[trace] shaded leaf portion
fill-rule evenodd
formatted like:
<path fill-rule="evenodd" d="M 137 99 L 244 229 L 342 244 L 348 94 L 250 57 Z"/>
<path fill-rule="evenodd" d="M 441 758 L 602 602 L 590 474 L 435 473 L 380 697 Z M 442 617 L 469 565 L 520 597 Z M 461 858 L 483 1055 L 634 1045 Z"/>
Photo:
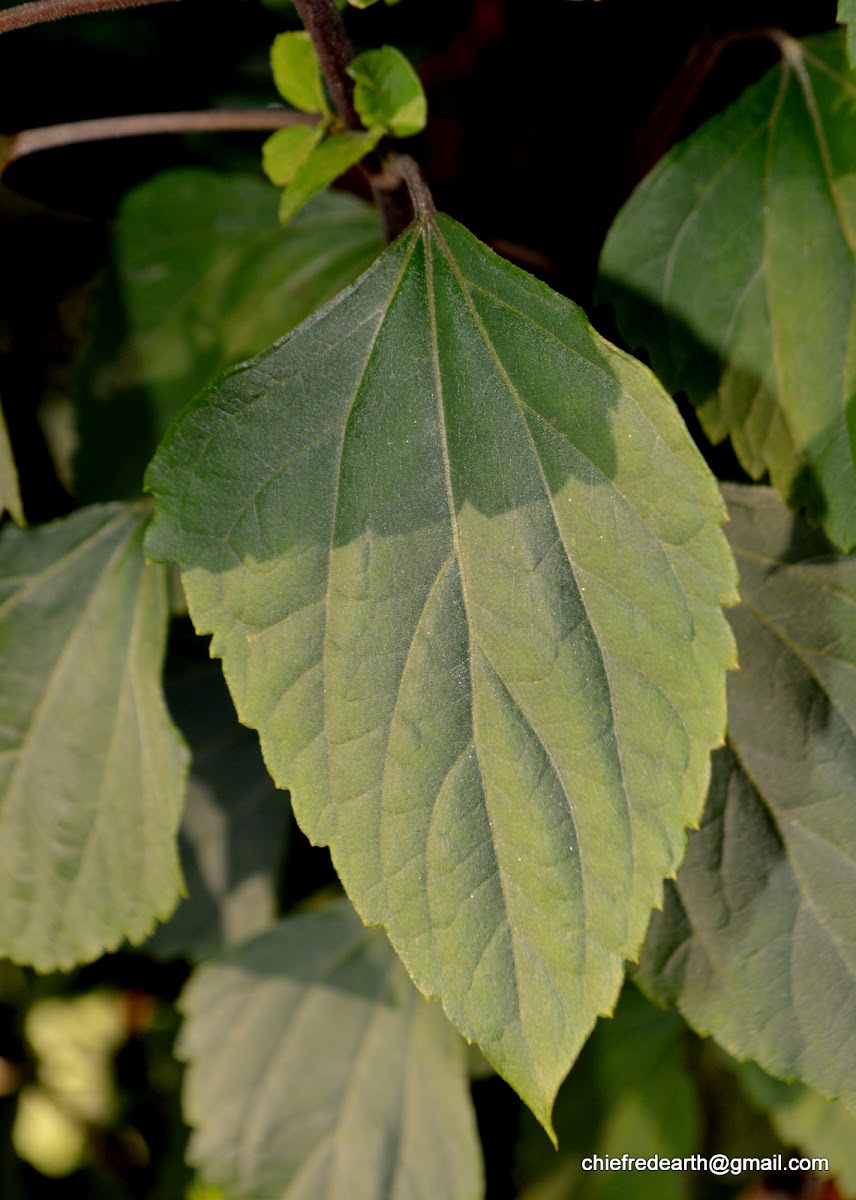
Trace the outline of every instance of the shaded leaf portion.
<path fill-rule="evenodd" d="M 0 517 L 5 512 L 9 513 L 18 525 L 23 525 L 25 521 L 19 486 L 17 469 L 2 408 L 0 405 Z"/>
<path fill-rule="evenodd" d="M 184 674 L 167 686 L 167 700 L 173 717 L 191 748 L 192 764 L 179 844 L 187 895 L 167 924 L 157 930 L 146 949 L 159 957 L 207 958 L 226 945 L 254 935 L 273 921 L 276 909 L 276 873 L 286 851 L 290 814 L 288 796 L 274 786 L 262 759 L 256 734 L 239 725 L 220 669 L 215 665 Z"/>
<path fill-rule="evenodd" d="M 856 543 L 856 318 L 854 304 L 856 237 L 856 81 L 846 62 L 842 34 L 807 41 L 784 40 L 782 63 L 723 113 L 673 150 L 638 188 L 610 231 L 601 263 L 601 295 L 614 304 L 622 331 L 632 344 L 648 347 L 654 368 L 671 390 L 685 390 L 696 405 L 706 433 L 716 442 L 729 435 L 743 466 L 756 479 L 767 471 L 783 499 L 821 521 L 832 540 L 847 550 Z"/>
<path fill-rule="evenodd" d="M 395 47 L 385 46 L 359 55 L 348 65 L 348 73 L 355 80 L 354 103 L 361 120 L 367 128 L 380 126 L 399 138 L 420 132 L 425 126 L 427 117 L 427 102 L 421 81 L 407 58 Z"/>
<path fill-rule="evenodd" d="M 354 1200 L 435 1200 L 475 1200 L 481 1193 L 480 1154 L 467 1084 L 465 1048 L 437 1007 L 420 998 L 381 932 L 366 930 L 345 901 L 281 921 L 272 930 L 194 973 L 180 1003 L 186 1016 L 177 1051 L 189 1064 L 185 1086 L 185 1112 L 194 1129 L 189 1148 L 189 1160 L 230 1198 L 300 1200 L 346 1195 Z"/>
<path fill-rule="evenodd" d="M 600 1020 L 558 1095 L 554 1117 L 560 1152 L 556 1155 L 533 1120 L 524 1116 L 515 1156 L 520 1200 L 621 1200 L 628 1195 L 628 1175 L 623 1172 L 585 1172 L 581 1160 L 589 1155 L 684 1158 L 701 1149 L 702 1113 L 697 1086 L 685 1062 L 689 1032 L 675 1010 L 665 1012 L 648 1003 L 635 986 L 627 986 L 622 993 L 613 1018 Z M 689 1200 L 692 1191 L 690 1175 L 679 1171 L 633 1173 L 632 1196 L 654 1200 Z"/>
<path fill-rule="evenodd" d="M 847 25 L 847 51 L 849 60 L 852 65 L 856 66 L 856 0 L 839 0 L 837 18 L 839 22 Z"/>
<path fill-rule="evenodd" d="M 773 1128 L 786 1147 L 796 1147 L 804 1156 L 828 1158 L 830 1175 L 834 1177 L 840 1195 L 849 1198 L 856 1197 L 856 1112 L 840 1101 L 828 1101 L 803 1084 L 789 1084 L 773 1079 L 751 1062 L 734 1065 L 741 1084 L 750 1101 L 767 1115 Z"/>
<path fill-rule="evenodd" d="M 139 942 L 174 908 L 182 885 L 175 839 L 183 800 L 187 753 L 167 714 L 159 685 L 167 618 L 165 571 L 145 564 L 141 544 L 148 515 L 147 506 L 116 504 L 85 509 L 70 517 L 30 531 L 6 528 L 0 541 L 0 953 L 43 970 L 66 968 L 117 947 L 124 938 Z"/>
<path fill-rule="evenodd" d="M 78 492 L 86 500 L 139 494 L 144 468 L 171 420 L 195 393 L 219 371 L 264 348 L 341 290 L 373 261 L 383 244 L 377 217 L 370 206 L 351 196 L 331 194 L 316 198 L 285 232 L 277 225 L 278 194 L 258 178 L 186 168 L 161 175 L 133 190 L 123 202 L 114 236 L 111 264 L 96 307 L 90 344 L 78 375 L 76 389 L 81 445 L 77 461 Z"/>
<path fill-rule="evenodd" d="M 856 903 L 856 559 L 833 555 L 825 539 L 788 514 L 770 489 L 730 487 L 727 492 L 732 520 L 728 530 L 740 571 L 742 602 L 732 615 L 742 669 L 729 677 L 729 744 L 714 759 L 713 779 L 702 828 L 690 837 L 688 853 L 674 885 L 668 884 L 664 912 L 654 916 L 639 968 L 640 982 L 661 1002 L 676 1002 L 695 1029 L 711 1034 L 736 1057 L 754 1059 L 775 1076 L 806 1081 L 824 1095 L 856 1102 L 856 939 L 852 922 Z"/>
<path fill-rule="evenodd" d="M 407 232 L 350 291 L 256 361 L 222 378 L 186 411 L 164 441 L 146 481 L 159 497 L 148 551 L 180 562 L 196 629 L 210 632 L 242 720 L 259 730 L 267 764 L 278 784 L 291 787 L 296 816 L 312 841 L 330 845 L 339 874 L 364 920 L 384 926 L 420 989 L 442 1000 L 453 1022 L 517 1088 L 547 1127 L 554 1093 L 599 1013 L 610 1010 L 663 883 L 683 855 L 686 824 L 698 818 L 707 786 L 710 748 L 723 736 L 725 666 L 733 660 L 732 640 L 719 606 L 734 597 L 733 563 L 721 530 L 722 499 L 668 397 L 645 368 L 599 339 L 577 307 L 491 253 L 452 220 L 442 217 Z"/>

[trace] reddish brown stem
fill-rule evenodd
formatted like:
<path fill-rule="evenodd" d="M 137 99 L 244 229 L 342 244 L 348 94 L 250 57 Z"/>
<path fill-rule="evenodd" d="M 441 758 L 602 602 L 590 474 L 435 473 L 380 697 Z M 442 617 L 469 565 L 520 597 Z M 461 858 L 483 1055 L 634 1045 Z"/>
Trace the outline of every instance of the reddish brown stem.
<path fill-rule="evenodd" d="M 121 137 L 169 133 L 275 130 L 292 124 L 315 124 L 317 117 L 279 109 L 247 109 L 157 113 L 95 119 L 27 130 L 11 135 L 0 158 L 0 174 L 15 160 L 39 151 L 68 145 Z"/>
<path fill-rule="evenodd" d="M 353 103 L 354 82 L 348 74 L 347 67 L 353 57 L 353 51 L 341 15 L 332 0 L 294 0 L 295 8 L 312 40 L 333 101 L 344 123 L 348 128 L 357 130 L 363 127 Z"/>
<path fill-rule="evenodd" d="M 0 34 L 41 23 L 60 19 L 70 16 L 136 7 L 165 2 L 179 2 L 179 0 L 32 0 L 0 13 Z"/>

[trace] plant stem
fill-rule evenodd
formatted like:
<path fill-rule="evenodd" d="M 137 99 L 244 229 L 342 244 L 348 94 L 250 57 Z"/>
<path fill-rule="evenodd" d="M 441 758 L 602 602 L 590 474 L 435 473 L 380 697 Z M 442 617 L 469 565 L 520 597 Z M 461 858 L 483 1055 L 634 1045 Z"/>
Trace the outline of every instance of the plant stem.
<path fill-rule="evenodd" d="M 295 7 L 313 43 L 332 98 L 346 127 L 355 131 L 363 128 L 353 103 L 354 82 L 347 72 L 347 67 L 354 54 L 341 15 L 332 0 L 294 0 Z"/>
<path fill-rule="evenodd" d="M 0 34 L 37 24 L 70 16 L 135 7 L 164 2 L 179 2 L 179 0 L 32 0 L 0 13 Z"/>
<path fill-rule="evenodd" d="M 384 172 L 373 180 L 377 190 L 394 192 L 403 182 L 406 186 L 413 215 L 423 223 L 430 222 L 436 209 L 432 196 L 419 166 L 411 156 L 406 154 L 397 154 L 389 161 Z"/>
<path fill-rule="evenodd" d="M 294 124 L 314 124 L 318 118 L 311 115 L 278 109 L 246 109 L 156 113 L 95 119 L 37 128 L 10 135 L 0 157 L 0 176 L 12 162 L 29 154 L 56 147 L 120 137 L 170 133 L 274 130 Z"/>

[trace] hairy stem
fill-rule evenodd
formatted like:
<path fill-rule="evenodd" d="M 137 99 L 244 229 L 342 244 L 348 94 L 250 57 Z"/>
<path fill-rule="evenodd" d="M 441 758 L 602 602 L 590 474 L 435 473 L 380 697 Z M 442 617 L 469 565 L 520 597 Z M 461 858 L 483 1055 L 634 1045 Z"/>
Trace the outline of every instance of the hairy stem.
<path fill-rule="evenodd" d="M 157 113 L 95 119 L 37 128 L 10 135 L 0 156 L 0 174 L 15 160 L 39 151 L 69 145 L 121 137 L 168 133 L 275 130 L 292 124 L 314 124 L 318 118 L 311 115 L 276 109 L 247 109 Z"/>
<path fill-rule="evenodd" d="M 353 104 L 354 82 L 347 72 L 347 67 L 354 54 L 341 15 L 332 0 L 294 0 L 295 7 L 313 43 L 332 98 L 345 125 L 350 129 L 362 129 L 362 124 Z"/>
<path fill-rule="evenodd" d="M 37 24 L 70 16 L 143 6 L 156 3 L 179 2 L 179 0 L 32 0 L 10 9 L 0 12 L 0 34 Z"/>

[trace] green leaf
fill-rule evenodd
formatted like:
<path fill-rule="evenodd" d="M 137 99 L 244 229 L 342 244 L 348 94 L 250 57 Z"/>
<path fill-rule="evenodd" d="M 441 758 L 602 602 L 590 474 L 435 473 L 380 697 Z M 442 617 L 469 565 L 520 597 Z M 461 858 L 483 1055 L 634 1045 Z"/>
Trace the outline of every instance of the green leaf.
<path fill-rule="evenodd" d="M 167 700 L 173 717 L 192 750 L 192 768 L 179 842 L 187 895 L 166 925 L 159 927 L 145 949 L 162 958 L 185 956 L 197 960 L 211 956 L 224 946 L 245 939 L 268 926 L 276 914 L 276 874 L 285 852 L 290 818 L 289 797 L 275 787 L 263 763 L 256 734 L 239 725 L 220 668 L 213 664 L 182 675 L 167 685 Z"/>
<path fill-rule="evenodd" d="M 847 25 L 847 50 L 850 63 L 856 67 L 856 0 L 839 0 L 837 18 L 839 22 Z"/>
<path fill-rule="evenodd" d="M 271 50 L 271 66 L 275 85 L 281 96 L 296 108 L 306 112 L 327 114 L 329 110 L 324 91 L 319 61 L 310 36 L 306 31 L 284 32 L 275 38 Z"/>
<path fill-rule="evenodd" d="M 728 109 L 673 150 L 638 188 L 610 231 L 603 255 L 601 295 L 613 303 L 625 338 L 649 349 L 654 368 L 671 390 L 685 390 L 696 405 L 705 431 L 716 442 L 729 435 L 740 461 L 754 479 L 767 472 L 785 501 L 821 521 L 829 537 L 845 550 L 856 544 L 856 289 L 856 79 L 846 64 L 842 34 L 806 41 L 805 46 L 786 38 L 782 63 Z"/>
<path fill-rule="evenodd" d="M 394 47 L 385 46 L 359 55 L 349 64 L 348 73 L 355 81 L 354 104 L 364 125 L 369 128 L 379 126 L 396 136 L 403 137 L 415 134 L 424 129 L 427 118 L 427 103 L 420 79 L 406 57 Z"/>
<path fill-rule="evenodd" d="M 315 126 L 299 126 L 289 127 L 278 130 L 265 141 L 262 148 L 263 169 L 270 180 L 279 187 L 292 182 L 299 168 L 306 160 L 324 133 L 324 126 L 320 123 Z"/>
<path fill-rule="evenodd" d="M 824 538 L 788 514 L 770 489 L 729 487 L 730 538 L 740 570 L 742 602 L 732 615 L 742 669 L 729 677 L 729 745 L 715 757 L 712 784 L 702 829 L 691 836 L 687 856 L 674 885 L 668 885 L 664 912 L 653 919 L 639 970 L 640 982 L 660 1002 L 677 1003 L 694 1029 L 711 1034 L 736 1057 L 754 1059 L 773 1075 L 807 1082 L 824 1095 L 856 1103 L 856 938 L 853 924 L 856 872 L 856 559 L 833 555 Z"/>
<path fill-rule="evenodd" d="M 8 526 L 0 536 L 0 929 L 0 953 L 41 970 L 64 969 L 115 948 L 126 938 L 139 943 L 175 907 L 181 886 L 176 839 L 184 793 L 187 753 L 168 716 L 159 685 L 167 618 L 165 571 L 144 563 L 142 542 L 148 506 L 116 504 L 82 510 L 70 517 L 26 532 Z"/>
<path fill-rule="evenodd" d="M 350 131 L 327 137 L 315 147 L 296 171 L 290 184 L 283 193 L 279 209 L 280 224 L 286 225 L 311 197 L 324 190 L 342 174 L 357 163 L 376 146 L 383 132 L 380 128 L 363 133 Z"/>
<path fill-rule="evenodd" d="M 381 252 L 383 241 L 375 209 L 354 197 L 336 194 L 317 197 L 285 232 L 278 226 L 276 191 L 259 179 L 187 168 L 162 174 L 134 189 L 123 202 L 113 240 L 109 273 L 96 304 L 91 341 L 75 380 L 81 446 L 77 457 L 78 495 L 87 500 L 139 494 L 144 469 L 167 426 L 193 394 L 221 370 L 263 349 L 355 279 Z"/>
<path fill-rule="evenodd" d="M 189 1062 L 185 1087 L 185 1111 L 193 1130 L 188 1157 L 206 1179 L 222 1187 L 228 1196 L 311 1200 L 344 1195 L 355 1198 L 405 1200 L 420 1196 L 457 1200 L 476 1200 L 482 1188 L 479 1148 L 467 1085 L 465 1048 L 437 1007 L 421 999 L 381 933 L 365 929 L 345 901 L 283 920 L 269 932 L 195 972 L 180 1002 L 185 1018 L 177 1053 Z"/>
<path fill-rule="evenodd" d="M 297 819 L 312 841 L 329 845 L 347 891 L 367 924 L 383 924 L 422 992 L 441 997 L 449 1017 L 524 1097 L 548 1129 L 552 1098 L 599 1013 L 610 1011 L 663 884 L 683 856 L 686 825 L 700 816 L 709 773 L 709 751 L 724 729 L 724 670 L 734 655 L 721 604 L 735 598 L 733 563 L 718 522 L 725 516 L 720 494 L 672 404 L 647 369 L 598 338 L 576 306 L 497 257 L 452 220 L 442 217 L 407 232 L 352 289 L 257 360 L 224 377 L 187 409 L 165 439 L 146 479 L 159 501 L 148 547 L 154 557 L 179 561 L 196 629 L 211 631 L 242 721 L 259 729 L 266 761 L 277 783 L 291 788 Z"/>
<path fill-rule="evenodd" d="M 18 525 L 25 525 L 25 520 L 19 486 L 18 474 L 3 412 L 2 405 L 0 405 L 0 517 L 5 511 L 9 513 Z"/>

